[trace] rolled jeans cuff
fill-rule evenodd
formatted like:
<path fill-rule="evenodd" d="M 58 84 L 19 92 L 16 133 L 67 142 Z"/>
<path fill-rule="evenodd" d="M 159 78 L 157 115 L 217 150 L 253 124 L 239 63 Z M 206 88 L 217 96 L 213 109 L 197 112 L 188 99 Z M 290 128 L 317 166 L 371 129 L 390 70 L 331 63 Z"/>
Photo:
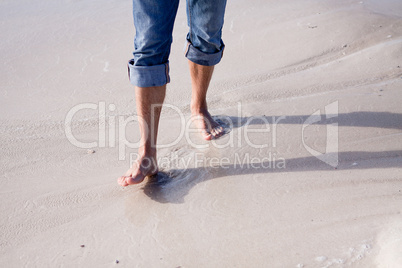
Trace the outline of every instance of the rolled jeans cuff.
<path fill-rule="evenodd" d="M 131 85 L 132 84 L 139 87 L 147 87 L 162 86 L 170 82 L 169 71 L 169 64 L 168 62 L 164 64 L 149 66 L 134 66 L 134 59 L 131 59 L 128 63 L 128 74 Z"/>
<path fill-rule="evenodd" d="M 207 66 L 212 66 L 218 64 L 223 56 L 224 46 L 223 41 L 222 43 L 220 51 L 219 51 L 215 53 L 205 53 L 196 48 L 189 42 L 188 41 L 187 47 L 185 52 L 185 56 L 191 61 L 197 64 Z"/>

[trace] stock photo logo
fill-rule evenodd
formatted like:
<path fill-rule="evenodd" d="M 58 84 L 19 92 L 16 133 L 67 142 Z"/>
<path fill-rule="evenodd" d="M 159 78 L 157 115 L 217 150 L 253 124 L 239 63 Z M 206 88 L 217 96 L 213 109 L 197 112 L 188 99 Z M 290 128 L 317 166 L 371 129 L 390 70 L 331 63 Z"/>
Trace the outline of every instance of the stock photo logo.
<path fill-rule="evenodd" d="M 70 109 L 65 118 L 64 127 L 66 137 L 70 143 L 78 148 L 86 149 L 105 148 L 118 148 L 118 160 L 125 160 L 127 156 L 127 149 L 138 149 L 141 145 L 141 140 L 134 142 L 129 141 L 125 134 L 128 124 L 145 124 L 137 115 L 108 115 L 116 110 L 114 103 L 108 105 L 104 102 L 97 103 L 85 103 L 79 104 Z M 205 149 L 212 146 L 219 150 L 229 147 L 241 148 L 245 146 L 260 150 L 264 148 L 273 150 L 277 148 L 278 137 L 284 137 L 277 134 L 277 124 L 288 124 L 286 116 L 275 116 L 271 118 L 264 116 L 251 116 L 246 118 L 242 118 L 242 106 L 239 101 L 237 109 L 237 117 L 221 116 L 222 121 L 229 131 L 224 145 L 213 142 L 197 144 L 192 141 L 189 134 L 195 132 L 191 125 L 191 119 L 186 118 L 185 114 L 178 107 L 168 104 L 163 105 L 164 109 L 171 109 L 177 114 L 180 121 L 180 126 L 173 141 L 165 144 L 158 142 L 158 148 L 172 148 L 184 139 L 186 144 L 195 149 Z M 337 167 L 339 163 L 338 156 L 339 144 L 338 118 L 338 100 L 325 106 L 323 113 L 319 108 L 308 116 L 302 116 L 302 124 L 300 136 L 303 148 L 312 156 L 332 167 Z M 205 164 L 213 162 L 226 164 L 233 161 L 242 165 L 249 161 L 253 169 L 257 163 L 274 162 L 281 163 L 279 168 L 285 168 L 285 160 L 276 151 L 268 151 L 264 157 L 257 158 L 247 153 L 243 156 L 236 152 L 231 159 L 226 155 L 220 160 L 214 158 L 210 159 L 197 155 L 196 163 L 200 163 L 200 159 L 204 159 Z M 87 142 L 81 141 L 72 132 L 76 114 L 84 110 L 91 110 L 97 114 L 95 121 L 97 125 L 98 134 L 96 139 Z M 324 152 L 316 149 L 310 144 L 306 142 L 306 133 L 313 125 L 324 125 L 326 129 L 325 137 L 326 141 Z M 249 136 L 253 133 L 267 133 L 273 139 L 263 144 L 255 144 Z M 248 129 L 254 120 L 265 127 L 263 129 Z M 134 153 L 130 153 L 130 163 L 139 157 Z M 144 135 L 148 135 L 153 132 L 148 130 Z M 272 168 L 272 166 L 264 166 L 262 168 Z M 165 159 L 161 163 L 169 161 Z M 319 139 L 323 137 L 313 137 Z"/>
<path fill-rule="evenodd" d="M 325 112 L 322 116 L 320 110 L 316 111 L 306 119 L 302 127 L 302 142 L 305 149 L 313 156 L 325 163 L 333 167 L 337 167 L 339 163 L 338 157 L 339 147 L 339 131 L 337 122 L 329 124 L 326 124 L 326 140 L 325 153 L 322 153 L 312 148 L 305 143 L 305 129 L 309 126 L 325 120 L 333 119 L 334 118 L 338 118 L 339 109 L 338 106 L 338 100 L 325 106 Z"/>

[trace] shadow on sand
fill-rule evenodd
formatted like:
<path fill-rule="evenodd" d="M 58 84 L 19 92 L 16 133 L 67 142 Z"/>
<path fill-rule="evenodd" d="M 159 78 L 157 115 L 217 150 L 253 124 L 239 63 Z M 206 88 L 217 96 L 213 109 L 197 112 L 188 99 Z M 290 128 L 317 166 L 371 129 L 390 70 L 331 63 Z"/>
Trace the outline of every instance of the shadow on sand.
<path fill-rule="evenodd" d="M 334 123 L 338 123 L 338 126 L 343 127 L 370 127 L 379 128 L 398 129 L 402 130 L 402 114 L 385 112 L 354 112 L 350 113 L 341 113 L 336 115 L 326 114 L 328 115 L 323 114 L 320 120 L 312 124 L 325 125 Z M 312 115 L 303 115 L 281 116 L 264 116 L 266 115 L 238 118 L 240 117 L 227 116 L 219 115 L 221 116 L 215 116 L 228 125 L 232 125 L 233 129 L 247 125 L 270 124 L 276 124 L 280 125 L 285 124 L 304 124 L 306 120 L 312 117 Z"/>
<path fill-rule="evenodd" d="M 338 172 L 339 170 L 358 169 L 370 169 L 402 167 L 402 150 L 396 150 L 394 151 L 366 152 L 362 151 L 350 152 L 341 152 L 338 154 L 339 166 L 334 168 L 322 162 L 313 156 L 297 158 L 286 159 L 286 168 L 272 168 L 274 163 L 266 162 L 256 163 L 261 168 L 251 168 L 248 164 L 242 165 L 238 164 L 222 165 L 218 167 L 203 167 L 183 169 L 177 169 L 159 172 L 156 176 L 149 178 L 142 189 L 147 196 L 156 201 L 162 203 L 183 203 L 185 197 L 192 187 L 202 182 L 213 179 L 243 174 L 276 173 L 289 172 L 315 171 L 322 170 L 333 172 Z M 354 112 L 350 113 L 339 114 L 334 118 L 326 120 L 325 117 L 321 121 L 314 123 L 325 125 L 336 123 L 340 126 L 384 128 L 393 129 L 402 129 L 402 114 L 383 112 Z M 216 116 L 227 124 L 229 120 L 233 128 L 241 127 L 247 124 L 285 124 L 303 124 L 311 115 L 291 116 L 287 116 L 278 121 L 279 116 L 261 116 L 238 118 L 238 117 Z M 365 165 L 352 166 L 352 163 L 366 161 Z"/>

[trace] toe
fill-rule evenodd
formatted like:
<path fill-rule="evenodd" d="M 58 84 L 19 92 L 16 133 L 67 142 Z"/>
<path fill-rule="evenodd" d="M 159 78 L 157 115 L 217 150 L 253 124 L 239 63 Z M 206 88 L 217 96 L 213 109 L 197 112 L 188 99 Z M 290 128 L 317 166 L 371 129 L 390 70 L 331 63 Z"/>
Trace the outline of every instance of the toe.
<path fill-rule="evenodd" d="M 214 135 L 205 131 L 203 135 L 204 135 L 204 139 L 207 140 L 211 140 L 213 136 Z"/>
<path fill-rule="evenodd" d="M 217 137 L 218 133 L 219 134 L 215 128 L 211 130 L 211 135 L 212 133 L 213 137 Z"/>
<path fill-rule="evenodd" d="M 118 180 L 118 184 L 125 187 L 126 186 L 128 186 L 128 184 L 126 180 L 126 176 L 121 176 L 123 177 L 119 177 Z"/>
<path fill-rule="evenodd" d="M 217 130 L 218 134 L 219 137 L 225 134 L 225 133 L 224 129 L 220 126 L 220 128 L 219 126 Z"/>
<path fill-rule="evenodd" d="M 224 133 L 224 129 L 220 126 L 219 126 L 215 128 L 211 131 L 214 137 L 214 138 L 218 138 L 222 136 Z"/>
<path fill-rule="evenodd" d="M 205 140 L 212 140 L 212 136 L 213 137 L 211 134 L 207 134 L 209 135 L 204 136 Z"/>

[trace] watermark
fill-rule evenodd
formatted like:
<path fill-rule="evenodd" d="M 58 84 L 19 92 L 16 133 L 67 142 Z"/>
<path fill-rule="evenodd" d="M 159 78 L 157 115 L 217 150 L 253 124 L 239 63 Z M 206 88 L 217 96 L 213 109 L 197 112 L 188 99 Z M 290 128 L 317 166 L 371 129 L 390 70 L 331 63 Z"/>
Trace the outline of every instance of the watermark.
<path fill-rule="evenodd" d="M 113 112 L 116 108 L 114 104 L 109 104 L 108 107 L 104 101 L 97 104 L 93 103 L 85 103 L 74 106 L 67 114 L 65 120 L 65 134 L 70 143 L 79 148 L 87 149 L 94 148 L 117 147 L 119 154 L 119 160 L 126 160 L 127 149 L 132 149 L 139 148 L 144 140 L 149 139 L 152 146 L 157 146 L 153 143 L 155 134 L 150 127 L 155 124 L 155 111 L 162 108 L 159 104 L 151 106 L 151 114 L 148 120 L 137 115 L 123 116 L 125 115 L 107 115 L 107 112 Z M 197 135 L 190 135 L 193 133 L 199 133 L 197 126 L 197 122 L 201 118 L 193 117 L 187 118 L 179 108 L 170 104 L 164 104 L 162 109 L 170 109 L 177 115 L 179 122 L 175 128 L 174 137 L 171 141 L 166 142 L 162 141 L 158 141 L 157 148 L 170 148 L 176 145 L 185 139 L 186 143 L 196 149 L 206 149 L 212 146 L 219 149 L 241 147 L 246 146 L 257 149 L 261 149 L 270 147 L 275 148 L 277 145 L 277 125 L 286 118 L 285 116 L 273 117 L 260 116 L 242 117 L 242 107 L 240 102 L 237 106 L 237 116 L 220 116 L 219 120 L 225 128 L 227 132 L 236 132 L 236 135 L 229 135 L 223 142 L 216 140 L 206 143 L 202 140 L 193 138 Z M 72 127 L 74 120 L 74 116 L 79 112 L 85 110 L 93 110 L 97 111 L 98 131 L 98 136 L 95 140 L 87 142 L 81 141 L 73 134 Z M 134 124 L 143 131 L 142 137 L 136 141 L 130 141 L 127 137 L 126 132 L 127 128 L 130 124 Z M 259 133 L 266 134 L 264 140 L 253 138 L 253 135 Z M 261 126 L 256 128 L 255 125 Z"/>
<path fill-rule="evenodd" d="M 141 159 L 141 165 L 146 169 L 152 168 L 157 162 L 160 169 L 164 170 L 181 169 L 191 169 L 189 168 L 198 169 L 202 168 L 205 169 L 212 169 L 216 168 L 223 169 L 286 169 L 286 160 L 282 157 L 278 156 L 277 153 L 267 152 L 264 157 L 254 156 L 249 153 L 241 154 L 243 153 L 235 153 L 230 156 L 224 156 L 220 157 L 212 156 L 207 156 L 203 153 L 193 153 L 183 157 L 179 157 L 176 152 L 171 152 L 171 153 L 162 157 L 158 157 L 157 161 L 153 163 L 153 160 L 146 159 L 146 161 L 143 161 L 138 153 L 130 153 L 130 166 L 138 165 Z"/>
<path fill-rule="evenodd" d="M 197 163 L 203 166 L 212 167 L 216 165 L 224 168 L 230 165 L 240 167 L 242 162 L 245 168 L 266 168 L 270 162 L 272 168 L 279 168 L 276 164 L 280 163 L 281 168 L 285 167 L 284 161 L 273 161 L 280 158 L 276 150 L 279 140 L 283 143 L 290 137 L 278 132 L 278 125 L 287 123 L 287 115 L 265 116 L 243 116 L 242 105 L 239 101 L 235 116 L 221 116 L 217 118 L 228 134 L 224 138 L 208 142 L 193 137 L 199 137 L 197 124 L 201 118 L 186 116 L 179 107 L 169 104 L 164 104 L 162 109 L 167 110 L 177 118 L 173 131 L 169 131 L 170 139 L 165 139 L 158 141 L 157 147 L 161 149 L 166 148 L 172 148 L 184 141 L 188 145 L 197 151 L 201 151 L 213 147 L 218 149 L 233 148 L 250 148 L 260 151 L 270 149 L 269 153 L 261 154 L 254 158 L 250 154 L 226 156 L 217 158 L 195 157 L 188 164 L 178 163 L 174 166 L 182 166 L 186 169 L 190 166 L 197 167 Z M 115 115 L 116 106 L 112 104 L 107 105 L 105 101 L 97 103 L 85 103 L 79 104 L 70 109 L 65 118 L 65 134 L 70 143 L 79 148 L 89 149 L 110 147 L 118 149 L 118 160 L 125 160 L 129 154 L 131 163 L 134 155 L 130 153 L 130 149 L 138 149 L 146 140 L 156 147 L 155 131 L 151 128 L 155 123 L 156 114 L 160 113 L 162 105 L 153 105 L 147 119 L 137 115 Z M 319 109 L 310 115 L 299 117 L 303 119 L 300 135 L 292 135 L 293 139 L 298 136 L 307 152 L 321 161 L 333 167 L 338 165 L 338 122 L 326 123 L 329 119 L 336 121 L 338 114 L 338 101 L 325 105 L 323 114 Z M 92 111 L 98 115 L 94 119 L 97 124 L 97 137 L 89 141 L 80 140 L 73 132 L 74 119 L 77 114 L 84 111 Z M 305 132 L 310 125 L 321 124 L 326 127 L 326 141 L 325 152 L 321 152 L 313 148 L 305 142 Z M 139 129 L 142 136 L 133 141 L 129 140 L 126 133 L 129 126 Z M 158 166 L 172 165 L 173 155 L 158 160 Z"/>
<path fill-rule="evenodd" d="M 313 124 L 316 124 L 322 121 L 327 120 L 338 117 L 338 100 L 325 106 L 325 112 L 322 117 L 320 110 L 316 111 L 307 118 L 303 124 L 302 129 L 302 142 L 305 149 L 312 155 L 323 162 L 333 167 L 337 167 L 339 163 L 338 157 L 339 145 L 339 137 L 338 123 L 336 122 L 330 124 L 326 124 L 327 129 L 326 134 L 326 140 L 325 153 L 322 153 L 312 148 L 305 143 L 305 138 L 304 134 L 307 127 Z"/>

